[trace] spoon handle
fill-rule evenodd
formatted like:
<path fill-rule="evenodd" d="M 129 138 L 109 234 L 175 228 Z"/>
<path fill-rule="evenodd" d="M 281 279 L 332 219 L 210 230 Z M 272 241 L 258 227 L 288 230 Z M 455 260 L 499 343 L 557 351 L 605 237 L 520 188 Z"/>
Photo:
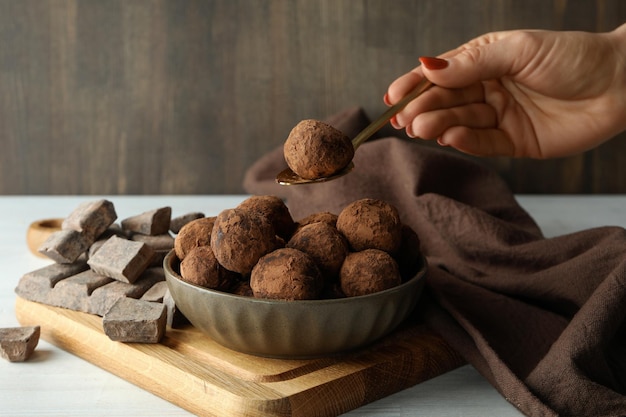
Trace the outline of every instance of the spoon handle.
<path fill-rule="evenodd" d="M 428 89 L 434 84 L 424 77 L 418 85 L 397 103 L 387 109 L 382 115 L 372 122 L 357 135 L 352 141 L 353 146 L 355 150 L 364 142 L 385 125 L 392 117 L 403 109 L 408 103 L 416 98 Z"/>

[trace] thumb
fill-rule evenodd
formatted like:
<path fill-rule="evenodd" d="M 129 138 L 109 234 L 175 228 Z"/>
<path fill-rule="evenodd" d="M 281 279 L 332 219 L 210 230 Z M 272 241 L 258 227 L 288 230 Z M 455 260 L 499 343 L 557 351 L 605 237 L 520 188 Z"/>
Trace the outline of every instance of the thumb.
<path fill-rule="evenodd" d="M 448 88 L 462 88 L 480 81 L 495 79 L 514 74 L 513 69 L 517 61 L 515 53 L 510 47 L 507 48 L 506 42 L 502 41 L 463 49 L 454 55 L 445 58 L 419 57 L 424 75 L 435 84 Z"/>

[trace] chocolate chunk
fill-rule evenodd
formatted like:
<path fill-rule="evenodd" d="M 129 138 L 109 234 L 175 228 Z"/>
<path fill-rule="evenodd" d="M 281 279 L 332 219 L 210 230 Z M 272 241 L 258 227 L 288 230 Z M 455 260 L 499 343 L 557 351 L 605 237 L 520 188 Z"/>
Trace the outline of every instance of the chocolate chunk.
<path fill-rule="evenodd" d="M 158 343 L 164 335 L 166 327 L 166 307 L 162 304 L 128 298 L 120 298 L 103 317 L 103 328 L 105 333 L 111 340 L 125 342 L 150 343 Z"/>
<path fill-rule="evenodd" d="M 110 201 L 102 199 L 102 200 L 86 202 L 79 205 L 63 222 L 62 229 L 69 230 L 74 230 L 80 232 L 93 242 L 97 237 L 101 234 L 116 220 L 117 216 L 113 205 Z"/>
<path fill-rule="evenodd" d="M 53 290 L 50 294 L 50 299 L 48 304 L 79 311 L 90 312 L 90 296 L 96 289 L 113 281 L 113 279 L 99 274 L 92 270 L 87 270 L 74 276 L 62 280 L 56 284 Z"/>
<path fill-rule="evenodd" d="M 132 284 L 116 280 L 113 280 L 105 285 L 95 289 L 92 293 L 89 300 L 89 313 L 104 316 L 119 299 L 125 297 L 138 299 L 144 296 L 146 292 L 158 282 L 164 282 L 165 276 L 162 268 L 150 268 L 145 271 L 137 281 Z"/>
<path fill-rule="evenodd" d="M 167 284 L 165 281 L 161 281 L 154 284 L 142 295 L 140 299 L 146 301 L 154 302 L 163 303 L 164 298 L 168 290 Z"/>
<path fill-rule="evenodd" d="M 174 237 L 169 234 L 153 235 L 146 235 L 138 233 L 134 233 L 131 237 L 131 240 L 145 243 L 154 250 L 154 255 L 152 261 L 148 266 L 155 267 L 162 266 L 165 257 L 174 247 Z"/>
<path fill-rule="evenodd" d="M 124 282 L 133 283 L 149 265 L 154 255 L 154 250 L 144 243 L 132 241 L 120 238 L 112 235 L 88 261 L 89 265 L 95 272 Z"/>
<path fill-rule="evenodd" d="M 44 255 L 58 263 L 71 263 L 77 260 L 82 253 L 86 252 L 89 247 L 93 242 L 89 237 L 76 230 L 66 229 L 68 230 L 62 230 L 52 233 L 40 247 L 38 251 Z"/>
<path fill-rule="evenodd" d="M 18 295 L 26 299 L 34 301 L 32 297 L 38 294 L 49 292 L 59 281 L 84 271 L 88 269 L 88 265 L 84 262 L 77 262 L 69 264 L 51 264 L 42 268 L 29 272 L 22 276 L 15 290 Z"/>
<path fill-rule="evenodd" d="M 123 229 L 127 231 L 139 233 L 146 235 L 156 235 L 165 234 L 169 231 L 171 219 L 171 207 L 164 207 L 145 212 L 141 214 L 124 219 L 121 223 Z"/>
<path fill-rule="evenodd" d="M 4 328 L 0 328 L 0 356 L 12 362 L 22 362 L 28 359 L 32 354 L 38 343 L 40 335 L 40 326 L 25 326 L 27 327 Z"/>
<path fill-rule="evenodd" d="M 174 248 L 174 237 L 169 234 L 151 235 L 146 235 L 139 233 L 132 234 L 130 239 L 134 241 L 141 242 L 146 244 L 156 251 L 169 251 Z"/>
<path fill-rule="evenodd" d="M 113 280 L 109 278 L 104 279 L 88 269 L 86 262 L 70 264 L 53 264 L 26 274 L 21 278 L 15 291 L 19 296 L 25 299 L 49 305 L 82 311 L 87 311 L 89 305 L 88 298 L 97 285 L 103 285 Z M 65 285 L 58 284 L 71 278 L 71 280 Z M 70 288 L 70 292 L 66 294 L 66 288 Z M 81 286 L 85 291 L 80 291 Z"/>

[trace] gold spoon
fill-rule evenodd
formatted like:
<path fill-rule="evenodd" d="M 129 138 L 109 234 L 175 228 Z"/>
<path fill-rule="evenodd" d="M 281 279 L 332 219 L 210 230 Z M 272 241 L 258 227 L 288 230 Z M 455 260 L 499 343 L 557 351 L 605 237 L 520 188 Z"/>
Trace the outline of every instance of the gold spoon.
<path fill-rule="evenodd" d="M 351 141 L 355 151 L 363 143 L 384 126 L 393 116 L 399 112 L 410 102 L 434 85 L 424 77 L 417 86 L 397 103 L 386 110 L 382 115 L 372 122 L 365 128 Z M 352 171 L 354 167 L 354 163 L 350 162 L 345 168 L 330 176 L 313 179 L 306 179 L 299 176 L 289 168 L 282 171 L 276 176 L 276 182 L 281 185 L 293 185 L 315 183 L 324 182 L 338 178 Z"/>

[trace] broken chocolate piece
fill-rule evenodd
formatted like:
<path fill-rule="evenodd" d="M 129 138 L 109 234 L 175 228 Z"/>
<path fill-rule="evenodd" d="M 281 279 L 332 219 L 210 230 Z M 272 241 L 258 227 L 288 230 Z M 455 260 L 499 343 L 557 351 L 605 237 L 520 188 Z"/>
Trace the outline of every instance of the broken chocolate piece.
<path fill-rule="evenodd" d="M 26 327 L 4 328 L 0 328 L 0 356 L 12 362 L 22 362 L 28 359 L 32 354 L 38 343 L 40 335 L 40 326 L 24 326 Z"/>
<path fill-rule="evenodd" d="M 55 286 L 53 291 L 49 293 L 48 304 L 79 311 L 89 312 L 90 308 L 90 296 L 96 289 L 113 281 L 113 279 L 99 274 L 92 270 L 87 270 L 76 275 L 60 281 Z"/>
<path fill-rule="evenodd" d="M 85 202 L 79 205 L 63 222 L 62 229 L 67 230 L 74 230 L 80 232 L 93 242 L 101 234 L 118 218 L 113 205 L 110 201 L 102 199 L 103 200 Z"/>
<path fill-rule="evenodd" d="M 88 313 L 104 316 L 119 299 L 125 297 L 138 299 L 143 297 L 147 291 L 151 289 L 157 282 L 164 282 L 165 276 L 162 268 L 149 268 L 132 284 L 116 280 L 110 282 L 93 290 L 89 300 L 89 304 Z"/>
<path fill-rule="evenodd" d="M 167 316 L 165 306 L 162 304 L 128 298 L 120 298 L 103 317 L 103 328 L 105 333 L 111 340 L 123 342 L 150 343 L 158 343 L 165 333 Z"/>
<path fill-rule="evenodd" d="M 141 214 L 124 219 L 121 223 L 123 229 L 127 231 L 139 233 L 146 235 L 158 235 L 168 233 L 170 227 L 171 217 L 171 207 L 164 207 L 145 212 Z"/>
<path fill-rule="evenodd" d="M 166 281 L 161 281 L 156 283 L 151 287 L 142 295 L 140 299 L 146 301 L 161 303 L 163 303 L 164 298 L 168 290 Z"/>
<path fill-rule="evenodd" d="M 81 254 L 87 251 L 89 247 L 92 243 L 91 239 L 80 232 L 71 229 L 62 230 L 52 233 L 40 247 L 38 251 L 44 255 L 58 263 L 71 263 L 77 260 Z"/>
<path fill-rule="evenodd" d="M 139 277 L 152 261 L 154 254 L 154 250 L 144 243 L 127 240 L 116 236 L 111 236 L 93 255 L 87 262 L 93 271 L 98 273 L 124 282 L 133 283 Z"/>

